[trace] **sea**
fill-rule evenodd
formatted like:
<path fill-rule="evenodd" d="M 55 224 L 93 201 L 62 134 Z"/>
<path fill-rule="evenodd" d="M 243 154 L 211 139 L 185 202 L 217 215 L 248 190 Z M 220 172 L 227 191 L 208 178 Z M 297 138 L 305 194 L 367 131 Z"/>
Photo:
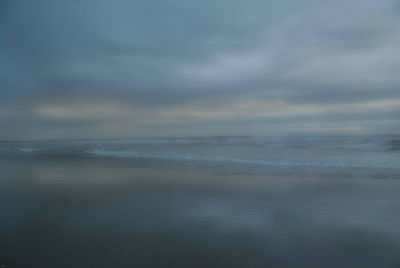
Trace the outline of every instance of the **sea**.
<path fill-rule="evenodd" d="M 117 139 L 71 140 L 60 140 L 16 142 L 0 142 L 0 157 L 4 159 L 62 159 L 99 159 L 130 160 L 132 164 L 145 163 L 149 165 L 164 162 L 164 164 L 188 166 L 218 167 L 228 173 L 233 170 L 244 170 L 248 173 L 262 175 L 271 175 L 278 171 L 279 175 L 285 175 L 308 176 L 322 172 L 327 176 L 351 177 L 356 176 L 383 178 L 397 178 L 400 170 L 400 135 L 380 135 L 344 136 L 332 136 L 278 136 L 262 137 L 240 136 L 190 137 Z"/>

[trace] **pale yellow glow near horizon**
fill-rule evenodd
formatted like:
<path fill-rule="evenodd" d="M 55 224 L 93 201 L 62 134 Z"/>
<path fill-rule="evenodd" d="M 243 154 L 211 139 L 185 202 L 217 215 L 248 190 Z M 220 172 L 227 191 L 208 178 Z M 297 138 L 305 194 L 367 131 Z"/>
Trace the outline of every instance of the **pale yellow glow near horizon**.
<path fill-rule="evenodd" d="M 187 119 L 196 120 L 231 119 L 235 118 L 252 117 L 256 118 L 263 117 L 286 117 L 304 115 L 316 115 L 329 113 L 331 115 L 353 112 L 360 113 L 373 110 L 382 111 L 399 108 L 400 106 L 400 99 L 387 99 L 354 103 L 350 103 L 332 104 L 328 103 L 320 104 L 312 104 L 293 103 L 277 100 L 272 101 L 259 99 L 245 99 L 241 100 L 218 102 L 208 103 L 201 102 L 156 109 L 143 107 L 134 107 L 120 101 L 106 100 L 108 101 L 89 101 L 50 103 L 39 104 L 33 107 L 33 115 L 46 118 L 85 119 L 117 119 L 129 122 L 130 119 L 139 121 L 143 123 L 151 123 L 155 124 L 160 123 L 180 121 Z M 141 118 L 134 115 L 141 114 Z"/>

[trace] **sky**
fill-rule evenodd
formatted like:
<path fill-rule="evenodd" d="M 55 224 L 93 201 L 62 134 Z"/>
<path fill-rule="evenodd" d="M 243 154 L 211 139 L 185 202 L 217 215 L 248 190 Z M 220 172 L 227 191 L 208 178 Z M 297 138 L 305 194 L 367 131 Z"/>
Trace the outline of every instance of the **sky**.
<path fill-rule="evenodd" d="M 0 139 L 114 138 L 131 137 L 246 135 L 339 134 L 400 133 L 400 2 L 391 0 L 201 0 L 0 0 Z"/>

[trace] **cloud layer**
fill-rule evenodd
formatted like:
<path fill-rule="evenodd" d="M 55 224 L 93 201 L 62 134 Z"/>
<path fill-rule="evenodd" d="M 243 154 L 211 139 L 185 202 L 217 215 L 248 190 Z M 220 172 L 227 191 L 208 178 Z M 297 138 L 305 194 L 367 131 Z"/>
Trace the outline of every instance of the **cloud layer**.
<path fill-rule="evenodd" d="M 393 0 L 305 1 L 215 0 L 211 1 L 173 0 L 162 1 L 94 0 L 71 1 L 53 0 L 15 0 L 1 2 L 0 7 L 0 115 L 1 138 L 128 137 L 136 136 L 254 135 L 305 133 L 373 133 L 400 131 L 400 53 L 400 5 Z"/>

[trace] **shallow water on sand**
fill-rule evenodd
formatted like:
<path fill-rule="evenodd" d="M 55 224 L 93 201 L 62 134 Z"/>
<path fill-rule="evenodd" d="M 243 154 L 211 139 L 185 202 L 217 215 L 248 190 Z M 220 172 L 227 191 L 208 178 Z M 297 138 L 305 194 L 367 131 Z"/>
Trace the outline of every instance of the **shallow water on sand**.
<path fill-rule="evenodd" d="M 400 180 L 392 179 L 346 177 L 323 176 L 324 172 L 305 173 L 298 177 L 287 172 L 262 170 L 250 174 L 242 167 L 236 165 L 224 166 L 155 162 L 141 162 L 130 160 L 100 159 L 39 159 L 1 159 L 0 164 L 2 175 L 0 181 L 0 267 L 79 267 L 310 267 L 400 267 L 400 199 Z"/>

